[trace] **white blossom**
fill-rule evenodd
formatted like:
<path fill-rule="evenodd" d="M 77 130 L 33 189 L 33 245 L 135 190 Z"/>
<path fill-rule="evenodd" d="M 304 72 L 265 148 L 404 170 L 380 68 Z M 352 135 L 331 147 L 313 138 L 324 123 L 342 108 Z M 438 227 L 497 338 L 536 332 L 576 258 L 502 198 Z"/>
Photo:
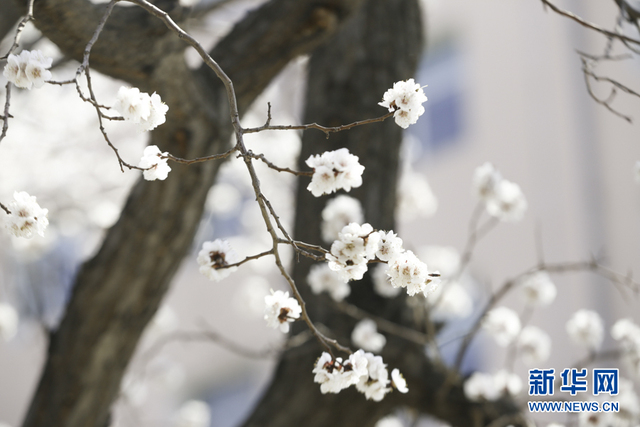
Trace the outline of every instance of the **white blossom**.
<path fill-rule="evenodd" d="M 9 341 L 14 338 L 16 334 L 18 326 L 19 320 L 17 312 L 12 306 L 6 303 L 0 303 L 0 335 L 5 341 Z"/>
<path fill-rule="evenodd" d="M 408 295 L 412 296 L 418 293 L 433 291 L 439 282 L 438 277 L 431 277 L 426 264 L 422 262 L 414 255 L 412 251 L 405 251 L 393 259 L 388 264 L 387 275 L 390 277 L 391 283 L 394 287 L 406 288 Z"/>
<path fill-rule="evenodd" d="M 211 414 L 209 406 L 206 402 L 195 400 L 191 400 L 182 405 L 179 410 L 176 418 L 175 427 L 209 427 L 211 420 Z"/>
<path fill-rule="evenodd" d="M 142 131 L 149 131 L 164 123 L 166 119 L 165 116 L 168 110 L 168 106 L 163 102 L 157 93 L 149 94 L 142 92 L 137 88 L 128 88 L 123 86 L 119 89 L 116 101 L 113 108 L 124 117 L 124 119 L 137 123 Z"/>
<path fill-rule="evenodd" d="M 198 254 L 197 261 L 200 266 L 199 272 L 213 281 L 220 281 L 228 276 L 233 272 L 237 270 L 237 266 L 225 268 L 226 266 L 240 262 L 236 253 L 231 247 L 228 241 L 219 239 L 213 241 L 204 242 L 202 249 Z"/>
<path fill-rule="evenodd" d="M 396 82 L 391 89 L 387 90 L 383 95 L 383 101 L 378 104 L 386 108 L 391 112 L 395 111 L 394 116 L 396 123 L 400 126 L 405 129 L 411 124 L 416 123 L 418 118 L 425 112 L 422 103 L 426 102 L 427 98 L 422 88 L 419 84 L 415 83 L 413 79 Z"/>
<path fill-rule="evenodd" d="M 400 238 L 392 231 L 387 232 L 383 231 L 378 231 L 379 236 L 380 236 L 378 249 L 375 254 L 377 258 L 383 261 L 388 261 L 395 257 L 404 251 L 402 238 Z"/>
<path fill-rule="evenodd" d="M 602 343 L 604 336 L 604 327 L 602 319 L 597 312 L 589 310 L 583 309 L 576 312 L 566 324 L 566 330 L 572 340 L 577 344 L 585 346 L 592 350 L 598 349 Z"/>
<path fill-rule="evenodd" d="M 387 266 L 380 264 L 374 267 L 371 275 L 374 287 L 374 291 L 380 296 L 387 298 L 393 298 L 400 294 L 403 288 L 394 287 L 391 283 L 390 278 L 386 272 Z"/>
<path fill-rule="evenodd" d="M 494 197 L 495 190 L 499 182 L 502 181 L 502 177 L 499 171 L 490 162 L 486 162 L 475 169 L 473 179 L 473 188 L 475 192 L 482 201 L 487 201 Z"/>
<path fill-rule="evenodd" d="M 383 334 L 378 333 L 376 323 L 370 319 L 364 319 L 357 323 L 352 332 L 351 339 L 354 345 L 367 351 L 378 353 L 381 351 L 386 343 L 386 339 Z"/>
<path fill-rule="evenodd" d="M 520 333 L 517 340 L 517 346 L 519 354 L 526 365 L 532 366 L 536 366 L 544 362 L 549 358 L 551 350 L 551 339 L 548 334 L 538 327 L 532 326 L 526 326 Z"/>
<path fill-rule="evenodd" d="M 550 304 L 554 301 L 557 294 L 557 290 L 556 287 L 549 277 L 548 273 L 541 271 L 528 276 L 521 283 L 522 294 L 527 304 L 534 306 L 546 306 Z"/>
<path fill-rule="evenodd" d="M 315 374 L 314 378 L 314 382 L 319 383 L 322 394 L 331 393 L 338 393 L 343 389 L 358 383 L 361 377 L 368 375 L 367 366 L 368 362 L 363 350 L 360 350 L 350 355 L 346 361 L 338 357 L 334 361 L 329 353 L 323 352 L 321 356 L 318 360 L 312 372 Z"/>
<path fill-rule="evenodd" d="M 397 368 L 392 370 L 391 377 L 392 385 L 401 393 L 407 393 L 408 389 L 406 381 L 398 369 Z"/>
<path fill-rule="evenodd" d="M 519 186 L 513 182 L 503 179 L 496 185 L 493 196 L 487 201 L 486 206 L 487 212 L 491 215 L 503 221 L 517 221 L 521 220 L 528 206 L 526 199 Z"/>
<path fill-rule="evenodd" d="M 7 208 L 11 213 L 5 217 L 5 226 L 11 234 L 17 237 L 31 238 L 36 233 L 42 236 L 49 223 L 47 216 L 49 210 L 41 208 L 34 197 L 23 191 L 21 192 L 14 192 L 14 200 L 9 203 Z"/>
<path fill-rule="evenodd" d="M 365 168 L 358 161 L 358 157 L 349 153 L 348 148 L 343 148 L 333 151 L 325 152 L 321 155 L 312 155 L 306 160 L 306 164 L 314 170 L 311 182 L 307 188 L 315 197 L 334 192 L 340 189 L 347 191 L 362 185 L 362 174 Z"/>
<path fill-rule="evenodd" d="M 154 145 L 144 148 L 143 156 L 137 166 L 145 170 L 143 172 L 144 179 L 149 181 L 158 179 L 162 181 L 166 179 L 171 169 L 168 165 L 166 158 L 162 158 L 159 156 L 166 156 L 168 152 L 161 153 L 158 147 Z"/>
<path fill-rule="evenodd" d="M 632 319 L 626 318 L 617 321 L 613 326 L 611 330 L 611 334 L 614 339 L 620 342 L 623 352 L 621 356 L 622 361 L 633 375 L 640 378 L 640 327 Z"/>
<path fill-rule="evenodd" d="M 47 69 L 51 67 L 53 59 L 44 56 L 40 50 L 32 51 L 23 50 L 19 55 L 10 54 L 7 59 L 7 63 L 2 74 L 12 83 L 18 87 L 30 90 L 32 87 L 39 88 L 43 86 L 46 81 L 51 79 L 52 73 Z"/>
<path fill-rule="evenodd" d="M 367 361 L 367 375 L 361 376 L 359 381 L 356 385 L 357 390 L 364 394 L 367 400 L 381 401 L 387 393 L 392 389 L 388 387 L 390 382 L 388 372 L 381 356 L 376 356 L 368 352 L 363 354 Z"/>
<path fill-rule="evenodd" d="M 365 220 L 361 203 L 355 198 L 345 195 L 340 195 L 329 200 L 322 212 L 322 217 L 323 221 L 321 227 L 323 241 L 332 242 L 338 238 L 338 235 L 342 228 L 350 223 L 361 223 Z"/>
<path fill-rule="evenodd" d="M 521 327 L 521 322 L 516 312 L 504 306 L 495 308 L 488 312 L 482 322 L 482 326 L 496 341 L 500 346 L 505 347 L 507 346 L 516 338 L 520 331 Z"/>
<path fill-rule="evenodd" d="M 275 329 L 280 329 L 283 333 L 287 333 L 289 330 L 289 323 L 294 321 L 300 317 L 302 310 L 298 302 L 295 298 L 289 297 L 289 292 L 275 291 L 272 290 L 270 295 L 265 296 L 265 314 L 264 318 L 267 322 L 268 326 Z"/>
<path fill-rule="evenodd" d="M 319 294 L 324 291 L 328 292 L 335 301 L 342 301 L 350 294 L 351 290 L 349 284 L 342 280 L 338 274 L 330 269 L 328 265 L 323 263 L 324 264 L 317 264 L 312 266 L 307 277 L 307 282 L 315 294 Z"/>
<path fill-rule="evenodd" d="M 343 228 L 339 235 L 339 239 L 332 244 L 330 253 L 326 255 L 330 269 L 337 272 L 343 281 L 360 280 L 368 269 L 367 262 L 374 258 L 379 246 L 380 235 L 373 232 L 373 228 L 367 223 L 360 225 L 356 223 L 351 223 Z"/>

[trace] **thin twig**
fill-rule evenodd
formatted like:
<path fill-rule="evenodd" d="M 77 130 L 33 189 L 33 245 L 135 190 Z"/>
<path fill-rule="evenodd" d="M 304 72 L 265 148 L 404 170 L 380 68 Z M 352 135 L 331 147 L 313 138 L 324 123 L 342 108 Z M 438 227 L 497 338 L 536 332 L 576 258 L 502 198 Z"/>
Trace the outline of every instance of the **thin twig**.
<path fill-rule="evenodd" d="M 331 133 L 340 132 L 355 127 L 372 123 L 381 122 L 394 115 L 393 111 L 380 117 L 358 121 L 345 125 L 334 127 L 327 127 L 314 123 L 302 125 L 284 125 L 282 126 L 266 124 L 260 127 L 254 128 L 248 128 L 243 130 L 244 134 L 260 132 L 267 130 L 299 130 L 316 129 L 324 132 L 327 138 L 329 137 Z"/>
<path fill-rule="evenodd" d="M 576 15 L 571 12 L 561 9 L 551 3 L 547 0 L 540 0 L 546 6 L 547 6 L 555 12 L 572 20 L 587 28 L 594 30 L 607 36 L 638 45 L 640 45 L 640 40 L 628 37 L 618 33 L 607 30 L 595 24 L 591 23 Z"/>
<path fill-rule="evenodd" d="M 22 33 L 28 22 L 34 19 L 33 12 L 34 0 L 29 0 L 28 4 L 27 13 L 22 19 L 18 25 L 16 29 L 16 33 L 12 44 L 8 51 L 4 56 L 0 57 L 0 60 L 6 60 L 13 51 L 18 47 L 19 43 Z"/>
<path fill-rule="evenodd" d="M 2 130 L 0 134 L 0 142 L 5 138 L 8 131 L 10 112 L 11 84 L 11 82 L 7 82 L 5 89 L 5 103 L 4 110 L 2 118 L 3 122 Z"/>
<path fill-rule="evenodd" d="M 11 215 L 11 211 L 4 205 L 1 202 L 0 204 L 0 208 L 5 211 L 8 215 Z"/>
<path fill-rule="evenodd" d="M 228 268 L 237 267 L 249 261 L 261 258 L 268 255 L 273 255 L 273 251 L 272 249 L 252 256 L 247 256 L 246 258 L 239 262 L 222 266 L 218 267 L 214 267 L 217 269 L 226 269 Z"/>
<path fill-rule="evenodd" d="M 176 162 L 182 164 L 188 165 L 207 161 L 223 159 L 229 157 L 233 152 L 237 151 L 237 147 L 233 147 L 224 153 L 192 159 L 185 159 L 174 156 L 170 154 L 165 155 L 161 155 L 158 157 L 168 159 Z"/>
<path fill-rule="evenodd" d="M 265 158 L 264 154 L 256 154 L 250 151 L 249 151 L 248 155 L 253 158 L 260 160 L 266 164 L 270 168 L 275 170 L 279 172 L 287 172 L 297 176 L 313 176 L 313 171 L 302 172 L 300 171 L 295 171 L 289 168 L 285 168 L 279 167 L 269 161 Z"/>

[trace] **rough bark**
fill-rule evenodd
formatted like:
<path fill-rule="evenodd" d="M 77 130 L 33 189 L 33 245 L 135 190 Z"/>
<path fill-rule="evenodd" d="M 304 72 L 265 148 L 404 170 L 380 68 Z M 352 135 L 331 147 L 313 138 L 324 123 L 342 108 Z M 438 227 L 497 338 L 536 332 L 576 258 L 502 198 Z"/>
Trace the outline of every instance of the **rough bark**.
<path fill-rule="evenodd" d="M 470 402 L 464 397 L 461 379 L 441 364 L 426 357 L 424 346 L 388 335 L 388 342 L 381 354 L 390 369 L 399 368 L 407 380 L 410 391 L 406 396 L 395 391 L 379 402 L 368 401 L 352 388 L 335 395 L 322 395 L 318 384 L 313 383 L 312 367 L 323 350 L 315 341 L 286 352 L 280 361 L 271 383 L 254 411 L 245 422 L 244 427 L 269 427 L 373 426 L 377 420 L 399 406 L 406 406 L 442 419 L 455 426 L 484 426 L 504 414 L 513 414 L 518 411 L 512 402 L 503 401 L 492 404 L 478 404 Z M 315 51 L 310 60 L 305 121 L 333 126 L 384 114 L 385 110 L 377 105 L 383 93 L 396 81 L 411 77 L 415 71 L 422 44 L 421 16 L 417 0 L 368 0 L 361 10 L 331 40 Z M 401 130 L 391 119 L 383 123 L 374 124 L 325 137 L 322 132 L 305 131 L 299 163 L 301 169 L 310 155 L 345 147 L 358 156 L 365 169 L 362 186 L 348 194 L 359 199 L 364 207 L 366 221 L 378 229 L 393 230 Z M 312 262 L 301 258 L 294 268 L 294 277 L 303 295 L 312 320 L 328 327 L 343 345 L 350 343 L 350 334 L 356 321 L 339 312 L 328 296 L 314 296 L 304 282 Z M 366 275 L 364 280 L 351 283 L 352 292 L 347 301 L 369 312 L 410 328 L 422 330 L 424 325 L 416 324 L 413 311 L 405 304 L 405 296 L 386 300 L 374 294 L 370 280 Z M 298 184 L 295 229 L 295 239 L 307 242 L 321 242 L 321 213 L 330 196 L 315 198 L 306 188 L 309 179 L 301 179 Z"/>
<path fill-rule="evenodd" d="M 98 253 L 82 266 L 76 278 L 71 298 L 59 328 L 51 334 L 48 356 L 41 379 L 23 425 L 27 427 L 44 426 L 104 426 L 108 418 L 109 407 L 117 394 L 122 375 L 144 328 L 158 307 L 183 257 L 188 251 L 201 216 L 207 191 L 212 184 L 219 166 L 216 161 L 192 166 L 172 165 L 171 176 L 164 182 L 139 181 L 132 190 L 119 220 L 109 231 Z M 136 8 L 116 8 L 92 52 L 91 65 L 103 73 L 122 79 L 149 92 L 156 90 L 170 107 L 166 123 L 152 133 L 151 143 L 177 156 L 190 158 L 221 152 L 226 149 L 231 131 L 228 108 L 222 86 L 208 69 L 189 71 L 184 60 L 184 44 L 158 21 Z M 212 51 L 213 58 L 220 58 L 236 83 L 241 110 L 245 110 L 253 99 L 291 58 L 312 49 L 328 36 L 359 2 L 358 0 L 326 1 L 277 0 L 246 17 L 254 31 L 244 32 L 241 24 Z M 36 23 L 46 36 L 56 43 L 68 57 L 79 59 L 105 8 L 83 0 L 38 0 L 35 6 Z M 237 64 L 249 64 L 262 78 L 256 79 Z M 265 47 L 256 43 L 256 36 L 261 34 L 270 41 Z M 331 25 L 315 18 L 318 14 L 335 18 Z M 252 43 L 257 45 L 255 49 L 243 50 Z"/>

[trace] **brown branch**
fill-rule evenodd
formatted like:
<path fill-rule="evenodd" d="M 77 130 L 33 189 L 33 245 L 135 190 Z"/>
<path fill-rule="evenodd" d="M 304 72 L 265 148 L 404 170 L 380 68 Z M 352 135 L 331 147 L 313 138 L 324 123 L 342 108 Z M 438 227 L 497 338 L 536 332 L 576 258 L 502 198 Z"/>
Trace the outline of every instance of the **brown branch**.
<path fill-rule="evenodd" d="M 1 202 L 0 204 L 0 208 L 5 211 L 8 215 L 11 215 L 11 211 L 4 205 Z"/>
<path fill-rule="evenodd" d="M 16 33 L 12 44 L 8 51 L 4 56 L 0 57 L 0 61 L 2 60 L 6 60 L 11 53 L 18 47 L 21 36 L 24 29 L 26 25 L 29 21 L 33 20 L 33 12 L 34 0 L 29 0 L 27 8 L 27 13 L 24 17 L 19 23 L 16 29 Z"/>
<path fill-rule="evenodd" d="M 640 40 L 628 37 L 618 33 L 607 30 L 595 24 L 591 23 L 576 15 L 571 12 L 562 9 L 557 7 L 547 0 L 541 0 L 542 4 L 551 8 L 555 12 L 572 20 L 585 27 L 593 30 L 605 35 L 605 36 L 609 37 L 635 44 L 640 46 Z"/>
<path fill-rule="evenodd" d="M 4 110 L 2 118 L 3 123 L 2 130 L 0 134 L 0 142 L 5 138 L 8 131 L 9 121 L 10 116 L 11 118 L 10 112 L 10 108 L 11 86 L 12 86 L 11 82 L 7 82 L 5 89 L 5 103 Z"/>
<path fill-rule="evenodd" d="M 381 122 L 394 115 L 393 111 L 380 117 L 358 121 L 349 124 L 333 127 L 322 126 L 316 123 L 301 125 L 282 125 L 284 126 L 273 125 L 273 126 L 268 123 L 258 128 L 248 128 L 243 130 L 244 134 L 260 132 L 267 130 L 299 130 L 316 129 L 324 132 L 328 139 L 331 133 L 339 132 L 350 129 L 355 127 L 373 123 Z"/>
<path fill-rule="evenodd" d="M 237 151 L 237 147 L 233 147 L 224 153 L 192 159 L 185 159 L 174 156 L 169 153 L 166 155 L 161 155 L 160 158 L 165 158 L 177 162 L 177 163 L 189 165 L 197 163 L 205 162 L 211 160 L 218 160 L 226 158 L 230 156 L 233 152 Z"/>
<path fill-rule="evenodd" d="M 268 255 L 273 255 L 273 250 L 269 250 L 252 256 L 248 256 L 244 259 L 243 260 L 233 264 L 225 265 L 218 267 L 214 268 L 217 269 L 225 269 L 233 267 L 237 267 L 249 261 L 261 258 Z"/>
<path fill-rule="evenodd" d="M 313 171 L 303 172 L 299 171 L 295 171 L 289 168 L 285 168 L 279 167 L 269 161 L 265 158 L 264 154 L 256 154 L 250 151 L 249 151 L 247 155 L 255 159 L 260 160 L 266 164 L 270 168 L 275 170 L 279 172 L 287 172 L 292 174 L 296 176 L 313 176 Z"/>

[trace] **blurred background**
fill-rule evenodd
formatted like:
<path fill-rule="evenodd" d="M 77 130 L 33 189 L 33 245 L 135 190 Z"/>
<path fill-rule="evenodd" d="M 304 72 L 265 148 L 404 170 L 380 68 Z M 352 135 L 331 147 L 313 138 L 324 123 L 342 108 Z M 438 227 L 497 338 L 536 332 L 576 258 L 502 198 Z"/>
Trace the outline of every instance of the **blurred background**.
<path fill-rule="evenodd" d="M 619 273 L 638 272 L 640 253 L 640 189 L 634 165 L 639 160 L 638 129 L 640 99 L 620 92 L 611 106 L 634 121 L 630 123 L 595 102 L 588 94 L 578 51 L 602 56 L 608 39 L 546 9 L 536 0 L 507 1 L 423 0 L 427 43 L 416 81 L 426 86 L 426 113 L 406 131 L 404 149 L 405 186 L 400 191 L 398 235 L 417 253 L 429 246 L 451 247 L 462 252 L 468 236 L 468 224 L 477 201 L 471 185 L 474 168 L 490 160 L 504 177 L 519 184 L 530 206 L 522 222 L 501 224 L 479 242 L 470 265 L 466 287 L 477 308 L 467 318 L 452 322 L 440 335 L 443 353 L 451 352 L 490 291 L 543 259 L 547 262 L 587 261 L 595 256 Z M 7 204 L 15 191 L 27 191 L 49 210 L 50 225 L 44 238 L 16 239 L 0 232 L 0 302 L 11 304 L 19 314 L 18 327 L 0 326 L 0 412 L 0 422 L 19 426 L 36 384 L 47 345 L 46 332 L 58 323 L 77 267 L 95 251 L 105 230 L 115 222 L 138 172 L 120 172 L 115 156 L 102 139 L 92 107 L 81 102 L 72 86 L 46 86 L 40 90 L 12 92 L 10 131 L 0 147 L 0 201 Z M 264 326 L 263 297 L 271 289 L 287 289 L 268 259 L 251 262 L 218 284 L 199 274 L 195 256 L 203 241 L 226 237 L 241 257 L 265 250 L 269 246 L 243 165 L 233 159 L 225 164 L 218 183 L 212 188 L 192 256 L 185 260 L 161 309 L 142 339 L 116 406 L 114 420 L 120 426 L 232 426 L 241 421 L 268 381 L 283 335 Z M 629 316 L 640 322 L 638 296 L 590 273 L 552 274 L 559 295 L 553 305 L 535 311 L 530 322 L 552 335 L 552 357 L 542 367 L 568 368 L 587 353 L 569 342 L 563 325 L 578 308 L 597 310 L 605 321 L 605 349 L 615 346 L 608 333 L 615 320 Z M 292 63 L 254 105 L 243 121 L 245 127 L 264 124 L 267 101 L 272 103 L 273 124 L 299 124 L 304 94 L 306 57 Z M 209 47 L 260 1 L 234 0 L 219 7 L 204 20 L 190 22 L 190 32 Z M 279 165 L 295 167 L 300 134 L 271 132 L 247 136 L 247 145 Z M 264 191 L 286 223 L 291 223 L 293 178 L 259 167 Z M 615 2 L 566 0 L 556 4 L 606 28 L 614 29 L 619 11 Z M 107 131 L 126 160 L 134 164 L 141 155 L 147 138 L 132 125 L 107 122 Z M 593 71 L 640 91 L 640 62 L 637 58 L 595 63 Z M 466 368 L 493 371 L 505 365 L 505 351 L 480 335 Z M 112 105 L 121 82 L 95 75 L 96 96 L 103 104 Z M 55 47 L 30 26 L 23 41 L 55 58 L 61 58 Z M 61 59 L 53 70 L 55 80 L 70 79 L 78 65 Z M 514 292 L 504 303 L 521 313 L 524 302 Z M 607 98 L 611 85 L 592 82 L 595 95 Z M 190 400 L 203 400 L 209 405 L 210 421 L 207 425 L 205 410 Z M 622 30 L 631 37 L 640 37 L 636 28 L 622 24 Z M 517 361 L 515 368 L 525 381 L 528 367 Z M 192 52 L 186 53 L 195 66 L 198 60 Z M 13 36 L 0 45 L 5 52 Z M 612 52 L 625 51 L 617 42 Z M 623 377 L 632 377 L 633 372 L 622 370 Z"/>

